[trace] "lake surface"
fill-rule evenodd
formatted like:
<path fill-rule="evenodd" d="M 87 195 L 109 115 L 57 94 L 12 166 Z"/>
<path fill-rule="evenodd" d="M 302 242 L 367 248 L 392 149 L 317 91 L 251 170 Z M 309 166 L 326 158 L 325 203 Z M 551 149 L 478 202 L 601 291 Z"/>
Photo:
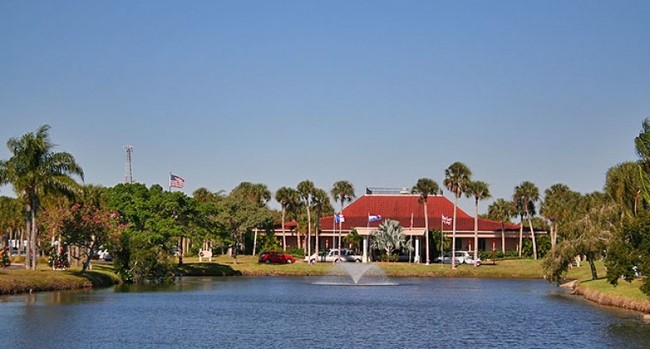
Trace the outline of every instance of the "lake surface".
<path fill-rule="evenodd" d="M 272 348 L 532 348 L 650 348 L 650 324 L 643 321 L 640 314 L 594 305 L 540 280 L 440 279 L 394 279 L 399 286 L 332 286 L 315 284 L 320 278 L 246 277 L 221 278 L 187 277 L 172 285 L 153 287 L 112 288 L 92 291 L 56 292 L 0 297 L 0 348 L 19 348 Z"/>

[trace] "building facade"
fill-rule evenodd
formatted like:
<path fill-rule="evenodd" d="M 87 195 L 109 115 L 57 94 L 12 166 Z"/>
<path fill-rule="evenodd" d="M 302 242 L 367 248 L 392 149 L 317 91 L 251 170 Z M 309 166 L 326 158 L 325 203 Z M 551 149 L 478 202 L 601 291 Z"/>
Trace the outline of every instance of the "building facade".
<path fill-rule="evenodd" d="M 321 217 L 318 238 L 314 231 L 311 242 L 313 252 L 317 244 L 320 250 L 339 247 L 339 241 L 354 230 L 363 238 L 362 253 L 367 261 L 370 235 L 386 220 L 398 220 L 403 228 L 402 233 L 413 241 L 415 249 L 410 261 L 424 261 L 425 245 L 425 218 L 424 205 L 421 201 L 419 195 L 403 192 L 398 194 L 376 193 L 365 194 L 344 208 L 338 219 L 334 216 Z M 506 250 L 517 250 L 520 226 L 516 224 L 506 224 L 486 219 L 478 218 L 478 250 L 483 251 L 500 251 L 504 242 Z M 447 239 L 452 237 L 453 229 L 454 203 L 442 195 L 428 196 L 427 205 L 428 226 L 430 231 L 441 231 Z M 457 207 L 456 222 L 456 250 L 474 250 L 474 217 Z M 298 236 L 295 222 L 286 222 L 284 232 L 276 229 L 276 237 L 282 240 L 284 234 L 289 246 L 298 246 Z M 342 247 L 347 247 L 344 242 L 341 242 Z M 529 237 L 529 233 L 525 233 L 524 237 Z M 306 239 L 303 233 L 302 239 Z"/>

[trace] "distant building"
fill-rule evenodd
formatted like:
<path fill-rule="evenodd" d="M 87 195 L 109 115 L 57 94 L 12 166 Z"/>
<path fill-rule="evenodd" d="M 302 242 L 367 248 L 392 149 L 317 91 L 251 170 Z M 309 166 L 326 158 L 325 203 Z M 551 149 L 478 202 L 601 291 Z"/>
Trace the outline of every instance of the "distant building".
<path fill-rule="evenodd" d="M 364 240 L 363 248 L 367 254 L 368 238 L 378 227 L 382 222 L 389 219 L 399 221 L 403 229 L 403 234 L 414 239 L 415 250 L 412 260 L 418 260 L 424 263 L 425 253 L 425 230 L 424 207 L 418 194 L 411 194 L 406 188 L 366 188 L 366 194 L 356 200 L 344 208 L 340 225 L 336 221 L 335 216 L 328 216 L 320 218 L 319 249 L 338 247 L 338 236 L 344 237 L 354 229 Z M 431 195 L 427 201 L 429 230 L 442 231 L 446 238 L 451 238 L 452 234 L 454 203 L 443 195 Z M 501 251 L 501 222 L 478 218 L 478 247 L 480 251 Z M 459 206 L 457 210 L 456 235 L 456 250 L 473 250 L 474 236 L 474 218 L 465 212 Z M 504 224 L 506 250 L 516 250 L 519 236 L 519 224 Z M 282 235 L 286 233 L 288 245 L 297 246 L 296 222 L 286 222 L 285 227 L 286 231 L 276 230 L 276 237 L 282 240 Z M 312 236 L 312 247 L 316 245 L 315 236 Z M 431 251 L 440 249 L 433 246 L 429 246 Z M 529 233 L 525 232 L 524 238 L 529 237 Z"/>

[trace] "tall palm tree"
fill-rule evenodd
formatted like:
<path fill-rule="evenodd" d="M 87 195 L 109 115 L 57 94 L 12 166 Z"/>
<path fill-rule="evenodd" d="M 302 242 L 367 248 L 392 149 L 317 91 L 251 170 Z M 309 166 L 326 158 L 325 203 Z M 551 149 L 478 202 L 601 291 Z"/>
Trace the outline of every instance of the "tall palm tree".
<path fill-rule="evenodd" d="M 420 178 L 412 189 L 412 193 L 416 193 L 420 195 L 419 201 L 423 204 L 424 208 L 425 228 L 426 261 L 426 265 L 430 265 L 430 250 L 429 235 L 428 212 L 428 205 L 427 203 L 429 195 L 437 193 L 441 190 L 438 185 L 434 180 L 427 178 Z M 419 251 L 415 253 L 419 255 Z"/>
<path fill-rule="evenodd" d="M 312 205 L 315 210 L 316 214 L 316 223 L 315 242 L 315 246 L 314 250 L 317 255 L 319 254 L 319 241 L 320 223 L 320 219 L 324 212 L 334 212 L 328 196 L 327 192 L 319 188 L 315 188 L 312 198 Z"/>
<path fill-rule="evenodd" d="M 523 217 L 525 216 L 529 224 L 531 235 L 533 251 L 533 258 L 537 260 L 537 251 L 535 235 L 532 223 L 532 217 L 536 214 L 535 203 L 540 199 L 538 187 L 530 181 L 524 181 L 519 186 L 515 187 L 515 191 L 513 196 L 513 200 L 518 207 L 522 218 L 522 226 L 523 224 Z M 520 247 L 520 255 L 521 253 L 521 245 Z"/>
<path fill-rule="evenodd" d="M 83 170 L 76 162 L 73 156 L 66 152 L 53 152 L 54 145 L 49 138 L 49 125 L 43 125 L 33 133 L 26 134 L 19 138 L 8 139 L 7 146 L 13 155 L 9 160 L 0 160 L 0 185 L 10 183 L 13 187 L 15 193 L 23 201 L 26 211 L 26 223 L 29 233 L 26 268 L 36 270 L 36 249 L 38 237 L 36 222 L 41 200 L 48 194 L 60 194 L 71 197 L 79 190 L 79 185 L 71 176 L 75 175 L 83 179 Z"/>
<path fill-rule="evenodd" d="M 491 197 L 491 195 L 489 192 L 489 186 L 487 183 L 480 181 L 471 181 L 467 189 L 467 193 L 468 197 L 473 197 L 475 201 L 474 231 L 474 266 L 478 268 L 478 215 L 479 201 L 487 199 Z"/>
<path fill-rule="evenodd" d="M 340 213 L 342 216 L 344 206 L 346 202 L 351 202 L 355 197 L 354 189 L 352 184 L 348 181 L 344 180 L 339 180 L 332 185 L 331 194 L 335 202 L 339 202 L 341 208 Z M 341 250 L 341 222 L 339 222 L 339 231 L 338 242 L 339 254 Z"/>
<path fill-rule="evenodd" d="M 284 187 L 279 188 L 275 195 L 275 199 L 281 205 L 282 209 L 282 219 L 283 243 L 283 249 L 285 252 L 287 248 L 286 239 L 285 226 L 286 214 L 287 210 L 299 205 L 300 198 L 299 194 L 297 190 L 293 188 L 282 186 Z"/>
<path fill-rule="evenodd" d="M 297 190 L 304 205 L 306 210 L 307 216 L 307 231 L 308 231 L 306 255 L 307 256 L 311 255 L 311 209 L 311 205 L 312 197 L 315 189 L 314 182 L 307 180 L 305 180 L 297 184 Z"/>
<path fill-rule="evenodd" d="M 508 201 L 502 198 L 499 198 L 492 204 L 488 208 L 488 216 L 492 219 L 499 221 L 501 223 L 502 253 L 506 253 L 505 246 L 505 223 L 510 223 L 510 218 L 516 215 L 516 207 L 512 201 Z"/>
<path fill-rule="evenodd" d="M 456 240 L 456 224 L 458 200 L 466 190 L 471 180 L 471 170 L 464 164 L 460 162 L 455 162 L 445 170 L 445 176 L 444 185 L 449 191 L 453 193 L 455 198 L 454 207 L 452 229 L 452 268 L 456 268 L 455 250 Z"/>

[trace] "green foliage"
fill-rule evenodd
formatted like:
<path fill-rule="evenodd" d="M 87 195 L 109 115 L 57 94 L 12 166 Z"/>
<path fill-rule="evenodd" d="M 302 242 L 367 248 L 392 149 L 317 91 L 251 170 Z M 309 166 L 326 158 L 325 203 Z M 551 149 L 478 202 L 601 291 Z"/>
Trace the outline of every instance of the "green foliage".
<path fill-rule="evenodd" d="M 60 250 L 58 254 L 56 250 L 57 248 L 56 246 L 52 246 L 48 254 L 48 265 L 56 269 L 64 269 L 70 267 L 68 260 L 68 255 L 66 251 Z"/>
<path fill-rule="evenodd" d="M 387 220 L 380 224 L 378 230 L 372 233 L 371 246 L 373 249 L 383 250 L 388 258 L 395 252 L 410 250 L 411 246 L 407 242 L 406 238 L 402 233 L 402 228 L 399 222 L 394 220 Z"/>
<path fill-rule="evenodd" d="M 642 129 L 638 136 L 634 139 L 636 151 L 639 158 L 647 173 L 650 173 L 650 119 L 646 118 L 642 124 Z"/>
<path fill-rule="evenodd" d="M 114 268 L 123 281 L 127 283 L 160 282 L 165 282 L 170 281 L 173 277 L 170 264 L 170 256 L 168 249 L 159 244 L 154 243 L 146 233 L 134 231 L 124 232 L 120 238 L 120 242 L 114 250 Z"/>
<path fill-rule="evenodd" d="M 538 257 L 543 258 L 551 249 L 551 241 L 549 235 L 540 235 L 536 236 L 536 240 Z M 522 243 L 522 256 L 529 257 L 533 257 L 533 247 L 531 239 L 524 239 Z"/>
<path fill-rule="evenodd" d="M 636 275 L 635 267 L 643 275 L 650 275 L 650 212 L 644 210 L 638 217 L 632 218 L 628 218 L 624 223 L 622 228 L 613 238 L 609 246 L 608 253 L 605 263 L 607 270 L 607 281 L 613 285 L 616 285 L 621 277 L 628 282 L 634 279 Z M 650 281 L 646 277 L 641 288 L 642 292 L 650 296 Z"/>
<path fill-rule="evenodd" d="M 624 162 L 608 170 L 606 177 L 605 191 L 609 198 L 618 204 L 622 215 L 629 216 L 636 216 L 639 209 L 648 207 L 648 201 L 643 194 L 646 190 L 646 187 L 649 182 L 648 177 L 639 163 L 633 162 Z"/>
<path fill-rule="evenodd" d="M 334 183 L 331 192 L 332 198 L 334 196 L 335 202 L 339 202 L 343 207 L 346 202 L 351 202 L 355 197 L 354 189 L 352 184 L 348 181 L 344 180 L 341 180 Z"/>
<path fill-rule="evenodd" d="M 3 268 L 10 266 L 11 264 L 7 250 L 6 251 L 6 248 L 0 252 L 0 266 Z"/>
<path fill-rule="evenodd" d="M 567 241 L 562 241 L 556 245 L 556 248 L 547 253 L 542 263 L 542 267 L 546 280 L 553 283 L 558 284 L 563 280 L 568 269 L 572 262 L 574 256 L 576 255 L 575 246 Z"/>
<path fill-rule="evenodd" d="M 268 233 L 266 234 L 258 235 L 259 252 L 277 251 L 281 251 L 282 247 L 279 240 L 274 236 L 276 235 Z"/>
<path fill-rule="evenodd" d="M 236 190 L 234 193 L 222 199 L 219 203 L 218 213 L 216 219 L 228 234 L 233 247 L 233 258 L 235 258 L 240 249 L 243 249 L 246 241 L 246 236 L 250 236 L 253 228 L 257 228 L 268 231 L 272 231 L 273 221 L 273 216 L 266 206 L 256 199 L 252 200 L 248 195 L 239 195 Z"/>
<path fill-rule="evenodd" d="M 293 256 L 305 256 L 305 250 L 302 248 L 296 247 L 292 247 L 287 251 Z"/>
<path fill-rule="evenodd" d="M 472 173 L 470 169 L 464 164 L 460 162 L 456 162 L 451 165 L 445 170 L 445 178 L 443 184 L 450 192 L 454 193 L 456 198 L 460 198 L 462 194 L 466 192 L 471 180 Z"/>
<path fill-rule="evenodd" d="M 447 250 L 451 250 L 451 237 L 442 235 L 440 230 L 430 230 L 429 235 L 431 246 L 433 250 L 433 254 L 432 257 L 435 258 L 442 255 L 441 246 L 441 239 L 443 239 L 442 244 L 442 249 Z"/>
<path fill-rule="evenodd" d="M 354 228 L 352 231 L 343 238 L 343 240 L 346 245 L 351 246 L 353 250 L 360 250 L 361 246 L 362 238 Z"/>
<path fill-rule="evenodd" d="M 0 185 L 11 184 L 17 196 L 27 208 L 25 217 L 29 224 L 29 250 L 33 250 L 32 255 L 36 252 L 39 235 L 36 220 L 39 214 L 42 200 L 48 195 L 60 195 L 72 198 L 78 191 L 79 185 L 71 176 L 77 176 L 83 180 L 83 171 L 71 154 L 64 152 L 53 152 L 54 145 L 49 138 L 49 125 L 43 125 L 34 133 L 28 133 L 19 138 L 12 138 L 7 141 L 7 147 L 13 156 L 8 160 L 0 160 Z M 28 259 L 27 264 L 28 269 L 36 270 L 36 259 Z"/>
<path fill-rule="evenodd" d="M 175 250 L 180 237 L 189 236 L 200 239 L 210 225 L 212 216 L 201 217 L 200 213 L 211 215 L 217 213 L 207 204 L 199 205 L 197 201 L 180 192 L 166 192 L 157 184 L 148 189 L 143 184 L 119 184 L 108 191 L 108 202 L 111 207 L 119 212 L 125 232 L 113 248 L 114 256 L 114 263 L 117 271 L 124 280 L 132 282 L 155 281 L 163 281 L 168 279 L 171 275 L 169 266 L 170 258 Z"/>

